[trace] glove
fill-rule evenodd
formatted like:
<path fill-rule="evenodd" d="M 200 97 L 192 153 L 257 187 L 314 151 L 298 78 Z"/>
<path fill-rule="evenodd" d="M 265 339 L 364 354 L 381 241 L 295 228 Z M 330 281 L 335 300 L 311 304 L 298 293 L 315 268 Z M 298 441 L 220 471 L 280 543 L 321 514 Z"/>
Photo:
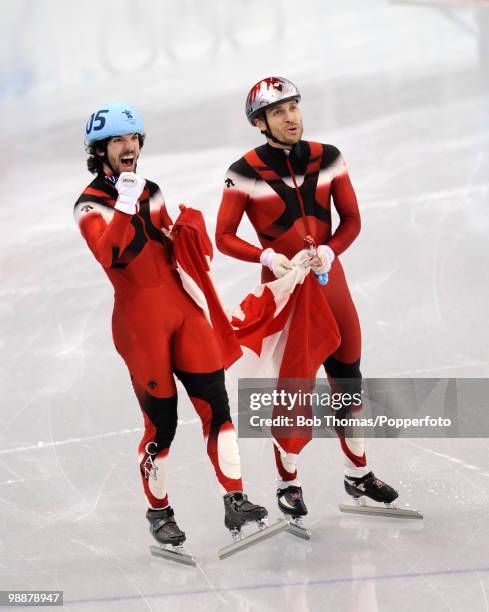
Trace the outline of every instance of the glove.
<path fill-rule="evenodd" d="M 294 268 L 288 258 L 284 255 L 277 253 L 272 249 L 268 248 L 263 251 L 260 256 L 260 263 L 268 268 L 272 271 L 276 278 L 281 278 L 291 271 Z"/>
<path fill-rule="evenodd" d="M 134 215 L 137 211 L 137 203 L 140 196 L 144 189 L 146 181 L 132 172 L 124 172 L 120 174 L 115 186 L 119 194 L 115 207 L 118 210 L 127 214 Z"/>
<path fill-rule="evenodd" d="M 311 267 L 316 259 L 315 254 L 311 253 L 310 249 L 304 249 L 300 251 L 292 258 L 291 263 L 294 266 L 299 266 L 305 268 Z"/>
<path fill-rule="evenodd" d="M 317 264 L 312 266 L 313 271 L 316 275 L 327 274 L 331 267 L 333 261 L 335 257 L 333 250 L 329 247 L 325 245 L 320 245 L 317 249 L 317 258 L 319 261 Z"/>

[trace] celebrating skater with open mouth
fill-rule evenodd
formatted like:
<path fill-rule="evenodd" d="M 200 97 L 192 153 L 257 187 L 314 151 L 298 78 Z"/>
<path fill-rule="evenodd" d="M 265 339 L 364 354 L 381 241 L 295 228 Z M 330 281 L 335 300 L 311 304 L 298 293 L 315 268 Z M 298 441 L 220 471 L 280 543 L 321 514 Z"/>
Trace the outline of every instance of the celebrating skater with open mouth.
<path fill-rule="evenodd" d="M 73 211 L 80 230 L 94 256 L 102 266 L 113 286 L 115 299 L 112 326 L 115 347 L 126 363 L 144 419 L 144 434 L 139 447 L 140 470 L 148 507 L 146 515 L 152 536 L 162 545 L 161 555 L 192 564 L 194 560 L 179 548 L 186 539 L 176 522 L 167 491 L 169 449 L 177 429 L 177 393 L 174 374 L 180 379 L 201 419 L 209 457 L 212 463 L 223 495 L 226 527 L 237 536 L 245 523 L 256 521 L 265 533 L 266 509 L 249 501 L 243 492 L 239 452 L 224 383 L 224 357 L 213 329 L 202 310 L 184 289 L 172 252 L 171 221 L 158 185 L 136 174 L 138 158 L 145 139 L 143 121 L 135 109 L 125 104 L 108 104 L 99 108 L 90 116 L 86 128 L 87 164 L 89 171 L 96 175 L 77 200 Z"/>
<path fill-rule="evenodd" d="M 303 128 L 299 104 L 301 97 L 298 88 L 286 78 L 270 77 L 257 82 L 249 92 L 246 102 L 246 117 L 266 137 L 266 143 L 256 148 L 231 165 L 226 175 L 216 230 L 216 245 L 223 253 L 235 258 L 262 265 L 262 284 L 288 275 L 297 261 L 310 266 L 321 282 L 321 289 L 332 313 L 340 339 L 334 353 L 324 355 L 324 367 L 333 390 L 355 393 L 361 392 L 361 333 L 357 313 L 350 294 L 339 257 L 352 243 L 360 231 L 360 217 L 356 198 L 345 163 L 338 149 L 331 145 L 301 140 Z M 367 498 L 389 505 L 399 496 L 395 489 L 374 476 L 367 465 L 363 436 L 348 437 L 338 432 L 345 463 L 344 485 L 347 493 L 356 500 Z M 309 438 L 295 439 L 288 437 L 273 446 L 278 474 L 277 500 L 280 511 L 294 519 L 307 515 L 307 509 L 297 471 L 297 457 Z M 245 212 L 256 232 L 262 248 L 255 246 L 237 236 L 238 227 Z M 331 198 L 340 217 L 339 225 L 333 233 L 331 217 Z M 327 329 L 316 329 L 317 335 L 329 333 Z M 299 376 L 290 370 L 286 373 L 291 379 Z M 396 510 L 388 506 L 384 511 L 392 514 Z"/>

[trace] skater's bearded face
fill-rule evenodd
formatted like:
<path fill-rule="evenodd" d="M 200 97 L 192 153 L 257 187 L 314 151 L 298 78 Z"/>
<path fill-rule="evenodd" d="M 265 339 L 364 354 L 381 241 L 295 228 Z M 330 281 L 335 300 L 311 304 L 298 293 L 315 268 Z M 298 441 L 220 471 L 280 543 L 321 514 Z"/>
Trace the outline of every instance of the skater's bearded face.
<path fill-rule="evenodd" d="M 135 133 L 111 138 L 107 146 L 107 157 L 113 172 L 117 175 L 123 172 L 136 172 L 137 162 L 140 151 L 140 144 L 139 135 Z"/>
<path fill-rule="evenodd" d="M 296 143 L 301 139 L 303 131 L 302 119 L 298 102 L 294 100 L 292 100 L 273 107 L 269 110 L 265 111 L 271 133 L 279 140 L 291 146 Z M 261 131 L 266 130 L 266 124 L 263 119 L 258 118 L 254 121 Z M 269 142 L 274 146 L 280 146 L 279 143 Z"/>

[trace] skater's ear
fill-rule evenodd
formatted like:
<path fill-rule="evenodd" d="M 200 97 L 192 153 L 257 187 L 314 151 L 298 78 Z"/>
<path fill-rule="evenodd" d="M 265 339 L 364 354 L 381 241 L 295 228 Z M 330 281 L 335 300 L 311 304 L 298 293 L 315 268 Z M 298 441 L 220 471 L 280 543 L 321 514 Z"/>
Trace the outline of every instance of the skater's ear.
<path fill-rule="evenodd" d="M 254 125 L 262 132 L 266 131 L 268 129 L 267 126 L 264 115 L 260 113 L 254 120 Z"/>

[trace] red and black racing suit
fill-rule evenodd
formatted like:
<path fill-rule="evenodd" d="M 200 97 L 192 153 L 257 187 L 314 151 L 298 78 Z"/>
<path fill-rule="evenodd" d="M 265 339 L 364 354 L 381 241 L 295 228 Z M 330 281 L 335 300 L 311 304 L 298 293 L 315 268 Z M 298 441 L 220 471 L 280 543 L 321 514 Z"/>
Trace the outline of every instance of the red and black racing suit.
<path fill-rule="evenodd" d="M 177 375 L 185 387 L 201 419 L 208 452 L 223 492 L 242 490 L 239 456 L 234 428 L 230 417 L 228 399 L 224 384 L 223 360 L 213 330 L 201 310 L 184 290 L 171 256 L 171 243 L 162 232 L 162 228 L 168 228 L 171 224 L 160 189 L 154 182 L 147 181 L 139 200 L 139 211 L 133 215 L 114 209 L 118 194 L 114 184 L 116 176 L 97 176 L 78 198 L 74 208 L 74 214 L 81 232 L 92 252 L 104 269 L 114 288 L 114 304 L 112 328 L 115 347 L 126 363 L 144 417 L 145 431 L 139 447 L 140 469 L 146 497 L 151 508 L 158 509 L 168 506 L 167 485 L 167 455 L 177 427 L 177 393 L 173 373 Z"/>
<path fill-rule="evenodd" d="M 338 379 L 356 379 L 359 384 L 349 392 L 359 391 L 360 383 L 361 331 L 357 313 L 350 294 L 339 257 L 351 244 L 359 233 L 361 224 L 357 201 L 344 160 L 336 146 L 301 140 L 288 151 L 266 144 L 249 152 L 230 166 L 225 177 L 223 195 L 217 220 L 216 243 L 220 251 L 238 259 L 258 263 L 263 249 L 270 248 L 291 258 L 304 247 L 304 238 L 308 235 L 313 237 L 317 245 L 327 245 L 334 251 L 335 257 L 329 275 L 329 282 L 322 287 L 338 326 L 342 341 L 335 352 L 326 359 L 324 366 L 330 382 L 341 389 Z M 358 467 L 364 473 L 366 462 L 361 439 L 349 444 L 340 436 L 341 445 L 346 458 L 346 466 L 353 474 Z M 245 212 L 256 231 L 262 248 L 258 248 L 236 236 L 238 227 Z M 294 480 L 297 473 L 286 470 L 275 447 L 278 470 L 283 480 Z M 332 232 L 331 199 L 340 217 L 339 226 Z M 262 267 L 261 282 L 269 282 L 275 278 L 270 269 Z"/>

